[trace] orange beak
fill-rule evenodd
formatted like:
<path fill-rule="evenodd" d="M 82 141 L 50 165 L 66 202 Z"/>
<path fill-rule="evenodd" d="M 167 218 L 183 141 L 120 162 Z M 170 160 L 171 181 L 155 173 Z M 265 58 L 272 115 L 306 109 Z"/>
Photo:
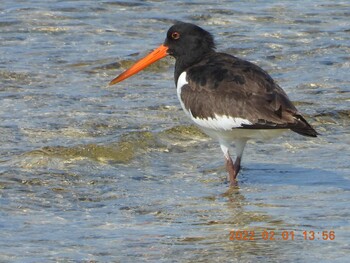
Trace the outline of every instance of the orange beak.
<path fill-rule="evenodd" d="M 128 69 L 112 80 L 109 84 L 110 86 L 122 81 L 137 73 L 148 66 L 157 61 L 163 58 L 168 55 L 167 53 L 168 47 L 161 45 L 147 56 L 141 59 Z"/>

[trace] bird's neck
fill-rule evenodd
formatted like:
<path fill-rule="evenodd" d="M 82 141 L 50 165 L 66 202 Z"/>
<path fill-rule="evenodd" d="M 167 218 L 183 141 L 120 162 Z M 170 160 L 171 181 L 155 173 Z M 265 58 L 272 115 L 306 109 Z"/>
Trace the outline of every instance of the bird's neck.
<path fill-rule="evenodd" d="M 177 58 L 176 59 L 174 75 L 175 85 L 177 84 L 177 81 L 180 75 L 190 67 L 198 63 L 202 60 L 216 52 L 213 50 L 211 51 L 206 53 L 199 56 L 181 56 Z"/>

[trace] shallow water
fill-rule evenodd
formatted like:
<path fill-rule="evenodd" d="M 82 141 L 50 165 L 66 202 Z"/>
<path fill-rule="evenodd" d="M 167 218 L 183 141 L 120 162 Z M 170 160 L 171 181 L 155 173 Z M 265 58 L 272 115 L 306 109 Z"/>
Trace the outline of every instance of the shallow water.
<path fill-rule="evenodd" d="M 346 262 L 350 247 L 350 211 L 348 203 L 350 195 L 349 133 L 350 115 L 350 57 L 350 5 L 348 1 L 241 1 L 174 1 L 170 2 L 150 1 L 5 1 L 0 4 L 0 78 L 0 145 L 0 262 L 134 262 L 139 260 L 153 262 L 305 262 L 313 260 L 320 262 Z M 119 85 L 108 88 L 107 83 L 124 69 L 161 43 L 169 26 L 177 19 L 199 24 L 215 35 L 218 49 L 257 63 L 270 73 L 286 91 L 299 109 L 322 135 L 314 140 L 290 133 L 266 143 L 252 142 L 247 145 L 237 188 L 229 189 L 219 146 L 194 128 L 179 107 L 173 80 L 173 59 L 168 58 Z M 230 230 L 247 230 L 255 233 L 254 240 L 230 240 Z M 335 240 L 322 240 L 322 231 L 335 231 Z M 263 240 L 263 230 L 274 231 L 276 240 Z M 281 232 L 294 230 L 294 240 L 282 240 Z M 315 231 L 315 240 L 304 240 L 303 231 Z"/>

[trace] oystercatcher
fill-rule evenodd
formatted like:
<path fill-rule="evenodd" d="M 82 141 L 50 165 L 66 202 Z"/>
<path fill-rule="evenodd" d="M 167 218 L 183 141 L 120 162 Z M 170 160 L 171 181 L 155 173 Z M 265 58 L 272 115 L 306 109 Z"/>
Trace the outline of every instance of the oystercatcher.
<path fill-rule="evenodd" d="M 270 75 L 258 66 L 252 63 L 228 54 L 216 52 L 214 40 L 211 34 L 200 27 L 190 23 L 178 22 L 169 29 L 164 43 L 148 55 L 140 60 L 109 83 L 109 85 L 115 84 L 135 74 L 156 61 L 168 55 L 176 58 L 174 77 L 178 98 L 185 113 L 208 135 L 218 141 L 224 154 L 230 185 L 236 185 L 236 178 L 240 170 L 243 151 L 248 140 L 253 139 L 269 139 L 277 136 L 288 129 L 305 136 L 316 137 L 318 134 L 299 112 L 279 85 L 274 81 Z M 237 155 L 235 162 L 230 158 L 229 148 L 234 141 Z"/>

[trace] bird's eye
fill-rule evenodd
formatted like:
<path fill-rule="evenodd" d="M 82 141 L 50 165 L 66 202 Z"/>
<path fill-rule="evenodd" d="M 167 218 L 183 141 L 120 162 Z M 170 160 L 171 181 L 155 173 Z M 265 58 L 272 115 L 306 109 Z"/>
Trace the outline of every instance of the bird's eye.
<path fill-rule="evenodd" d="M 177 32 L 173 32 L 171 35 L 172 39 L 176 40 L 180 38 L 180 33 Z"/>

